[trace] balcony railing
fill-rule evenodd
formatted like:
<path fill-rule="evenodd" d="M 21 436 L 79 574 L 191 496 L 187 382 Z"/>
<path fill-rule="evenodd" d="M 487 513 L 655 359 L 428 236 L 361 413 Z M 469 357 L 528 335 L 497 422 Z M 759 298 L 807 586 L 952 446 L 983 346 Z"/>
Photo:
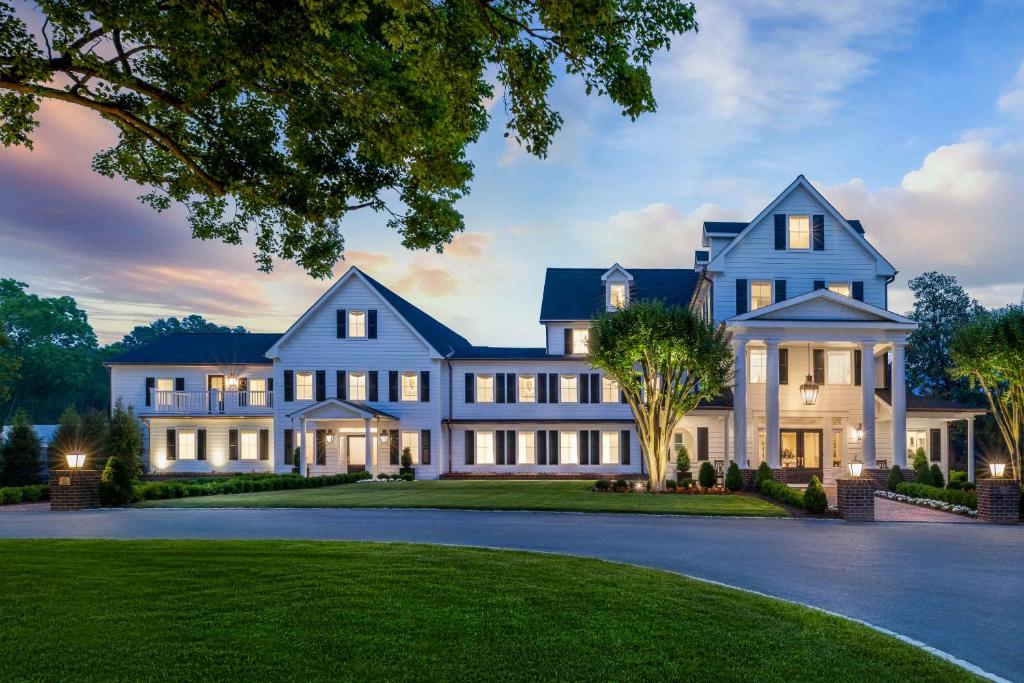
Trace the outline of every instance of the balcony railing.
<path fill-rule="evenodd" d="M 167 414 L 208 415 L 237 414 L 269 414 L 273 406 L 273 393 L 269 391 L 224 391 L 220 390 L 198 391 L 169 391 L 151 390 L 150 403 L 146 410 L 154 413 Z"/>

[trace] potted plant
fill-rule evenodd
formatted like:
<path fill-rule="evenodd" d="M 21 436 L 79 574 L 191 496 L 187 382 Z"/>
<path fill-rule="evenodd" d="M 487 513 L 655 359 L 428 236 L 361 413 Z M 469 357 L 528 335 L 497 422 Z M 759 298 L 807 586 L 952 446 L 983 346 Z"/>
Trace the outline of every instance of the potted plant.
<path fill-rule="evenodd" d="M 401 462 L 400 474 L 403 475 L 409 474 L 410 475 L 415 476 L 414 470 L 412 466 L 413 462 L 411 451 L 409 447 L 404 447 L 401 453 L 400 464 Z"/>
<path fill-rule="evenodd" d="M 681 444 L 677 452 L 677 462 L 678 480 L 692 479 L 690 472 L 691 465 L 687 449 L 685 445 Z"/>

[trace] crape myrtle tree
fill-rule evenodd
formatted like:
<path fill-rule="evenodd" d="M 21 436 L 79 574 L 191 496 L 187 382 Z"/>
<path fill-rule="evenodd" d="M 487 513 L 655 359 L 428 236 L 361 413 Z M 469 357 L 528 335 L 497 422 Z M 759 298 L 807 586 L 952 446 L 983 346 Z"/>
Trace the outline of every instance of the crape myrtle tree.
<path fill-rule="evenodd" d="M 229 0 L 101 2 L 96 0 L 37 0 L 18 13 L 8 1 L 0 0 L 0 143 L 30 147 L 41 101 L 52 100 L 96 114 L 117 126 L 118 143 L 95 154 L 94 169 L 105 176 L 119 176 L 151 188 L 141 199 L 159 211 L 183 203 L 194 237 L 240 244 L 244 233 L 253 232 L 259 269 L 270 270 L 275 258 L 294 260 L 313 276 L 327 277 L 344 250 L 340 223 L 361 208 L 384 213 L 408 249 L 442 249 L 464 225 L 453 204 L 467 192 L 474 168 L 465 151 L 489 126 L 488 100 L 502 100 L 507 130 L 528 152 L 543 158 L 563 121 L 548 99 L 558 69 L 572 75 L 588 93 L 607 97 L 632 119 L 657 108 L 648 71 L 654 54 L 669 47 L 674 37 L 697 29 L 694 4 L 677 0 L 280 0 L 271 3 Z"/>
<path fill-rule="evenodd" d="M 656 301 L 636 301 L 622 310 L 600 314 L 593 322 L 589 338 L 589 363 L 617 382 L 632 411 L 652 491 L 663 491 L 669 459 L 671 435 L 679 420 L 703 401 L 712 400 L 722 394 L 731 378 L 733 357 L 724 335 L 724 329 L 702 319 L 694 311 Z"/>

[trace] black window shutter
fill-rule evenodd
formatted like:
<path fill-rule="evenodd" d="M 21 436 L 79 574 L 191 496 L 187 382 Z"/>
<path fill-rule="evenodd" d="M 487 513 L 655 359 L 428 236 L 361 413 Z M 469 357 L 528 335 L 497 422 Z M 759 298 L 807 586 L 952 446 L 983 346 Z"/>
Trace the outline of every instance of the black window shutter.
<path fill-rule="evenodd" d="M 429 371 L 420 371 L 420 402 L 430 402 L 430 375 Z"/>
<path fill-rule="evenodd" d="M 620 430 L 620 463 L 623 465 L 630 465 L 630 430 Z"/>
<path fill-rule="evenodd" d="M 506 430 L 506 464 L 511 465 L 515 465 L 517 462 L 517 456 L 516 451 L 517 447 L 516 432 L 513 430 Z"/>
<path fill-rule="evenodd" d="M 774 246 L 775 250 L 785 250 L 787 241 L 786 234 L 786 226 L 787 218 L 786 214 L 774 214 Z"/>
<path fill-rule="evenodd" d="M 398 371 L 388 371 L 389 391 L 389 402 L 397 402 L 399 399 L 399 388 Z"/>
<path fill-rule="evenodd" d="M 379 401 L 379 391 L 378 389 L 379 375 L 378 371 L 367 371 L 367 393 L 368 401 L 375 402 Z"/>
<path fill-rule="evenodd" d="M 424 465 L 431 465 L 431 430 L 427 429 L 422 429 L 420 433 L 420 463 Z"/>
<path fill-rule="evenodd" d="M 578 380 L 578 394 L 580 403 L 588 403 L 590 395 L 589 384 L 589 373 L 580 373 Z"/>
<path fill-rule="evenodd" d="M 548 373 L 548 395 L 549 403 L 558 403 L 560 398 L 559 393 L 559 375 L 556 373 Z"/>
<path fill-rule="evenodd" d="M 505 403 L 506 399 L 506 377 L 505 373 L 495 373 L 495 378 L 494 382 L 495 390 L 495 395 L 494 399 L 496 403 Z"/>
<path fill-rule="evenodd" d="M 746 313 L 748 309 L 747 296 L 747 279 L 738 279 L 735 281 L 736 295 L 736 314 L 739 315 Z"/>
<path fill-rule="evenodd" d="M 315 432 L 315 464 L 319 466 L 326 465 L 326 434 L 327 430 L 317 429 Z"/>
<path fill-rule="evenodd" d="M 284 438 L 284 464 L 289 465 L 294 465 L 294 433 L 292 429 L 285 429 L 283 434 Z"/>
<path fill-rule="evenodd" d="M 465 379 L 465 393 L 464 402 L 468 404 L 474 403 L 475 399 L 475 377 L 473 373 L 465 373 L 464 377 Z"/>
<path fill-rule="evenodd" d="M 337 309 L 336 314 L 336 336 L 340 339 L 346 338 L 347 334 L 346 326 L 347 324 L 346 313 L 345 309 Z"/>
<path fill-rule="evenodd" d="M 575 351 L 572 347 L 572 328 L 565 328 L 563 332 L 564 332 L 564 354 L 568 355 L 573 353 Z"/>
<path fill-rule="evenodd" d="M 323 370 L 317 370 L 315 373 L 315 393 L 316 401 L 320 402 L 326 400 L 326 372 Z"/>
<path fill-rule="evenodd" d="M 547 465 L 547 439 L 545 430 L 536 430 L 535 440 L 536 462 L 540 465 Z"/>
<path fill-rule="evenodd" d="M 779 384 L 788 384 L 789 356 L 787 348 L 780 348 L 778 352 L 779 354 Z"/>
<path fill-rule="evenodd" d="M 813 349 L 813 378 L 814 382 L 820 385 L 825 384 L 825 353 L 823 349 Z"/>
<path fill-rule="evenodd" d="M 546 373 L 540 373 L 536 375 L 535 386 L 536 395 L 538 403 L 547 403 L 547 377 Z"/>
<path fill-rule="evenodd" d="M 176 429 L 166 429 L 166 460 L 176 460 Z"/>
<path fill-rule="evenodd" d="M 548 437 L 549 441 L 548 448 L 548 460 L 550 465 L 557 465 L 559 462 L 559 432 L 555 430 L 548 430 Z"/>
<path fill-rule="evenodd" d="M 145 405 L 150 407 L 152 398 L 151 394 L 155 387 L 155 377 L 145 377 Z"/>
<path fill-rule="evenodd" d="M 185 377 L 179 377 L 175 379 L 175 391 L 180 392 L 185 391 Z"/>
<path fill-rule="evenodd" d="M 283 374 L 284 384 L 284 401 L 289 402 L 294 401 L 294 372 L 291 370 L 285 370 Z"/>
<path fill-rule="evenodd" d="M 601 381 L 599 373 L 591 373 L 590 379 L 591 403 L 601 403 Z"/>
<path fill-rule="evenodd" d="M 238 438 L 238 429 L 229 429 L 229 460 L 238 460 L 239 456 L 238 447 L 239 443 Z"/>
<path fill-rule="evenodd" d="M 258 459 L 264 461 L 269 460 L 269 429 L 260 429 L 258 437 Z"/>
<path fill-rule="evenodd" d="M 775 302 L 781 302 L 786 300 L 787 296 L 787 280 L 783 279 L 777 279 L 775 282 Z"/>
<path fill-rule="evenodd" d="M 497 430 L 494 437 L 495 457 L 495 463 L 498 465 L 505 465 L 505 430 Z"/>
<path fill-rule="evenodd" d="M 937 428 L 933 428 L 929 430 L 929 438 L 930 444 L 929 453 L 931 462 L 941 462 L 941 429 Z"/>
<path fill-rule="evenodd" d="M 376 339 L 378 335 L 377 326 L 377 309 L 369 309 L 367 312 L 367 335 L 369 339 Z"/>
<path fill-rule="evenodd" d="M 266 389 L 269 394 L 272 394 L 274 390 L 274 382 L 273 377 L 269 377 L 266 381 Z"/>
<path fill-rule="evenodd" d="M 596 430 L 592 430 L 590 433 L 590 461 L 592 465 L 600 465 L 600 431 Z"/>
<path fill-rule="evenodd" d="M 590 434 L 589 430 L 580 430 L 578 436 L 578 445 L 579 455 L 578 460 L 580 465 L 585 465 L 589 464 L 590 441 L 589 438 Z"/>
<path fill-rule="evenodd" d="M 466 430 L 465 433 L 464 457 L 466 465 L 471 465 L 475 463 L 475 435 L 473 430 Z"/>
<path fill-rule="evenodd" d="M 824 215 L 814 215 L 813 218 L 812 234 L 813 240 L 813 251 L 823 251 L 825 248 Z"/>
<path fill-rule="evenodd" d="M 709 459 L 709 428 L 705 427 L 697 427 L 697 459 L 701 461 L 705 461 Z"/>
<path fill-rule="evenodd" d="M 627 400 L 623 391 L 621 387 L 619 387 L 619 397 L 620 403 L 625 404 L 627 403 Z"/>
<path fill-rule="evenodd" d="M 198 460 L 206 460 L 206 429 L 197 429 L 196 434 L 196 456 Z"/>
<path fill-rule="evenodd" d="M 389 461 L 391 465 L 396 466 L 400 464 L 400 445 L 399 430 L 395 429 L 390 430 L 389 445 Z"/>
<path fill-rule="evenodd" d="M 347 400 L 347 378 L 346 371 L 342 370 L 338 370 L 336 373 L 336 380 L 337 386 L 336 395 L 339 400 Z"/>
<path fill-rule="evenodd" d="M 813 288 L 815 291 L 827 288 L 824 280 L 814 280 Z"/>
<path fill-rule="evenodd" d="M 862 352 L 860 349 L 855 349 L 853 353 L 853 379 L 854 385 L 859 386 L 862 384 L 861 378 Z"/>
<path fill-rule="evenodd" d="M 859 301 L 864 301 L 864 281 L 853 281 L 852 284 L 852 298 Z"/>
<path fill-rule="evenodd" d="M 506 376 L 506 403 L 517 403 L 517 388 L 518 390 L 517 375 L 514 373 L 508 373 Z"/>

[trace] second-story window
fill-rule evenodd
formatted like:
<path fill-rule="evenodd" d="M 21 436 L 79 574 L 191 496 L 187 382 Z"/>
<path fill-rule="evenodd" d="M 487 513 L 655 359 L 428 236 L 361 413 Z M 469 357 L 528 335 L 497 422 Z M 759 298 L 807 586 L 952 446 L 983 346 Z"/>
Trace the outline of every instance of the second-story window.
<path fill-rule="evenodd" d="M 401 401 L 416 401 L 419 399 L 418 388 L 418 374 L 415 372 L 403 372 L 401 375 Z"/>
<path fill-rule="evenodd" d="M 810 216 L 806 215 L 790 215 L 788 218 L 788 243 L 790 249 L 801 249 L 805 250 L 810 249 Z"/>
<path fill-rule="evenodd" d="M 589 333 L 589 329 L 580 329 L 574 328 L 571 332 L 571 347 L 568 351 L 569 354 L 584 355 L 588 353 Z"/>
<path fill-rule="evenodd" d="M 609 286 L 609 304 L 611 308 L 620 309 L 625 307 L 627 303 L 627 298 L 626 283 L 614 283 Z"/>
<path fill-rule="evenodd" d="M 564 374 L 560 376 L 560 387 L 559 398 L 562 403 L 574 403 L 578 401 L 577 385 L 578 379 L 576 374 Z"/>
<path fill-rule="evenodd" d="M 367 394 L 366 373 L 362 372 L 352 372 L 348 374 L 348 380 L 347 395 L 349 400 L 358 401 L 363 401 L 367 400 Z"/>
<path fill-rule="evenodd" d="M 155 386 L 157 394 L 155 402 L 157 407 L 162 408 L 168 408 L 172 406 L 173 402 L 173 396 L 171 392 L 174 390 L 174 380 L 171 378 L 158 378 L 155 382 Z"/>
<path fill-rule="evenodd" d="M 477 403 L 494 403 L 494 379 L 493 375 L 485 375 L 477 374 L 475 380 L 476 384 L 475 399 Z"/>
<path fill-rule="evenodd" d="M 847 350 L 828 349 L 826 353 L 826 384 L 852 384 L 852 367 L 851 352 Z"/>
<path fill-rule="evenodd" d="M 606 376 L 602 376 L 602 395 L 601 399 L 603 403 L 615 403 L 619 402 L 619 386 L 614 380 Z"/>
<path fill-rule="evenodd" d="M 366 338 L 366 315 L 365 311 L 349 311 L 348 316 L 347 333 L 350 338 Z"/>
<path fill-rule="evenodd" d="M 295 400 L 300 401 L 308 401 L 313 400 L 313 373 L 309 371 L 299 371 L 295 373 Z"/>
<path fill-rule="evenodd" d="M 756 280 L 751 282 L 750 306 L 750 310 L 755 310 L 772 304 L 772 283 L 769 281 L 760 281 Z"/>
<path fill-rule="evenodd" d="M 531 403 L 536 401 L 536 375 L 518 375 L 518 401 L 521 403 Z"/>
<path fill-rule="evenodd" d="M 851 286 L 850 282 L 828 282 L 828 289 L 833 292 L 847 297 L 851 297 Z"/>
<path fill-rule="evenodd" d="M 248 403 L 250 406 L 259 407 L 267 406 L 269 402 L 266 389 L 266 379 L 262 378 L 249 378 L 247 382 L 248 398 Z"/>
<path fill-rule="evenodd" d="M 749 352 L 750 365 L 749 374 L 749 382 L 752 384 L 760 384 L 766 382 L 767 357 L 767 350 L 764 348 L 751 348 Z"/>

